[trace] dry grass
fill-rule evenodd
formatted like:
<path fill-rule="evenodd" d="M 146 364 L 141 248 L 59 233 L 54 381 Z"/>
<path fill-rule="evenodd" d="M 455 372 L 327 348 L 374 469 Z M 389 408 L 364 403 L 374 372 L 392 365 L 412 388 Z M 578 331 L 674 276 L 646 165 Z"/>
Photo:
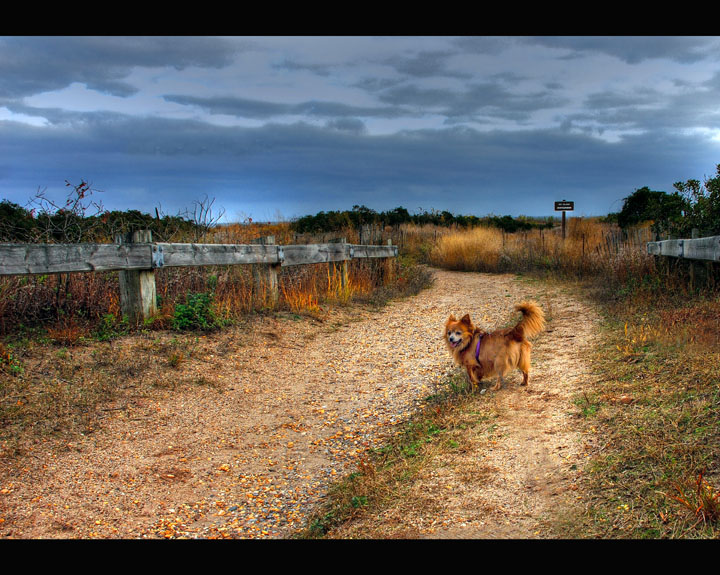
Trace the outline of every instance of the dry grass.
<path fill-rule="evenodd" d="M 637 230 L 625 238 L 617 226 L 601 223 L 594 219 L 572 218 L 568 222 L 565 240 L 559 230 L 536 230 L 508 234 L 497 228 L 483 227 L 466 230 L 450 230 L 438 237 L 434 247 L 427 253 L 430 263 L 447 269 L 488 272 L 530 272 L 565 278 L 580 278 L 596 275 L 609 276 L 619 283 L 624 283 L 630 278 L 641 277 L 654 268 L 653 257 L 646 254 L 645 243 L 651 239 L 648 229 Z"/>
<path fill-rule="evenodd" d="M 385 273 L 383 261 L 355 261 L 348 262 L 346 281 L 341 281 L 341 275 L 334 266 L 321 264 L 283 268 L 279 275 L 279 301 L 273 300 L 268 287 L 254 280 L 252 266 L 224 266 L 189 268 L 168 268 L 155 271 L 159 313 L 145 327 L 155 329 L 168 329 L 177 305 L 183 303 L 188 294 L 211 293 L 214 315 L 222 325 L 240 320 L 247 314 L 267 310 L 282 310 L 319 316 L 326 305 L 346 304 L 356 299 L 366 300 L 385 293 L 391 284 L 414 289 L 406 280 L 415 273 L 409 264 L 390 263 L 391 273 Z M 0 278 L 0 335 L 15 336 L 28 330 L 46 332 L 56 343 L 71 344 L 94 335 L 109 323 L 122 324 L 119 296 L 118 273 L 79 273 L 30 276 L 9 276 Z M 273 235 L 277 244 L 294 243 L 296 239 L 288 223 L 275 224 L 231 225 L 215 228 L 203 241 L 211 243 L 249 243 L 255 238 Z M 348 241 L 357 241 L 357 237 L 350 237 Z"/>
<path fill-rule="evenodd" d="M 128 405 L 143 401 L 144 397 L 171 392 L 180 386 L 195 385 L 217 385 L 209 381 L 201 382 L 193 371 L 183 370 L 184 366 L 199 354 L 200 358 L 209 351 L 219 357 L 231 351 L 221 347 L 212 348 L 213 342 L 194 333 L 177 333 L 166 331 L 144 333 L 106 342 L 93 342 L 88 345 L 63 345 L 59 343 L 31 340 L 0 345 L 0 459 L 31 452 L 36 444 L 48 442 L 60 448 L 80 435 L 91 434 L 103 425 L 103 419 L 117 410 L 125 410 Z M 242 332 L 233 340 L 233 345 L 242 346 Z"/>
<path fill-rule="evenodd" d="M 582 399 L 588 428 L 602 441 L 592 461 L 588 484 L 596 497 L 589 509 L 592 522 L 588 529 L 600 537 L 665 538 L 694 538 L 717 537 L 720 532 L 715 494 L 720 483 L 720 433 L 718 424 L 720 420 L 720 354 L 716 339 L 699 344 L 691 328 L 680 333 L 661 320 L 672 311 L 663 309 L 658 315 L 637 317 L 634 322 L 620 326 L 616 320 L 609 320 L 605 343 L 594 360 L 599 379 L 593 399 Z M 678 313 L 694 315 L 692 302 Z"/>
<path fill-rule="evenodd" d="M 414 488 L 416 481 L 427 475 L 439 454 L 460 448 L 475 433 L 473 429 L 491 417 L 476 396 L 470 393 L 462 377 L 452 376 L 447 380 L 439 393 L 426 399 L 424 407 L 399 428 L 394 437 L 384 446 L 371 452 L 359 462 L 357 470 L 332 486 L 325 503 L 311 517 L 305 530 L 299 534 L 298 538 L 338 537 L 336 530 L 341 526 L 342 537 L 353 532 L 352 521 L 357 518 L 378 516 L 391 509 L 402 515 L 402 508 L 411 508 L 413 512 L 439 505 L 432 497 L 423 498 Z M 414 537 L 418 534 L 403 531 L 402 525 L 396 526 L 399 530 L 387 525 L 367 528 L 367 522 L 363 522 L 364 527 L 360 537 L 372 538 Z M 474 481 L 483 476 L 486 470 L 477 468 L 472 471 Z"/>
<path fill-rule="evenodd" d="M 430 253 L 430 262 L 447 269 L 456 270 L 468 270 L 485 272 L 490 271 L 501 271 L 501 257 L 505 255 L 503 251 L 503 236 L 500 230 L 493 228 L 479 228 L 444 235 L 439 238 L 435 247 Z"/>

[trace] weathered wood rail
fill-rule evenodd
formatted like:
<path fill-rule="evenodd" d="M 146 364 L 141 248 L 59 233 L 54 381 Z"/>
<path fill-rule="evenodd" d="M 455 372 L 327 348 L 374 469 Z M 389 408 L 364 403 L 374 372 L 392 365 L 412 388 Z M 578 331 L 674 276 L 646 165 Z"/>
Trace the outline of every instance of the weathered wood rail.
<path fill-rule="evenodd" d="M 257 264 L 289 266 L 352 260 L 358 258 L 384 258 L 397 256 L 397 246 L 382 246 L 342 244 L 281 245 L 144 243 L 130 244 L 0 244 L 0 275 L 15 275 L 153 269 L 168 267 Z"/>
<path fill-rule="evenodd" d="M 716 262 L 720 261 L 720 235 L 700 238 L 663 240 L 647 243 L 647 250 L 648 254 L 658 256 L 666 256 L 694 260 L 714 261 Z"/>
<path fill-rule="evenodd" d="M 252 244 L 208 244 L 152 242 L 150 231 L 139 231 L 127 237 L 118 237 L 115 244 L 0 244 L 0 275 L 16 275 L 114 271 L 120 272 L 120 294 L 123 311 L 133 322 L 149 317 L 156 311 L 155 270 L 170 267 L 234 265 L 254 265 L 256 270 L 263 270 L 255 277 L 263 277 L 272 291 L 271 298 L 277 300 L 277 268 L 290 266 L 325 263 L 335 266 L 356 258 L 390 258 L 398 256 L 398 247 L 391 245 L 355 245 L 342 242 L 334 243 L 299 245 L 275 245 L 273 237 L 261 238 Z M 347 267 L 340 278 L 345 281 Z"/>
<path fill-rule="evenodd" d="M 660 269 L 664 269 L 667 274 L 678 265 L 687 272 L 687 278 L 691 288 L 700 283 L 710 286 L 717 286 L 718 270 L 717 262 L 720 262 L 720 236 L 698 237 L 697 230 L 693 230 L 693 237 L 689 239 L 674 239 L 650 242 L 647 243 L 647 250 L 648 254 L 655 256 Z"/>

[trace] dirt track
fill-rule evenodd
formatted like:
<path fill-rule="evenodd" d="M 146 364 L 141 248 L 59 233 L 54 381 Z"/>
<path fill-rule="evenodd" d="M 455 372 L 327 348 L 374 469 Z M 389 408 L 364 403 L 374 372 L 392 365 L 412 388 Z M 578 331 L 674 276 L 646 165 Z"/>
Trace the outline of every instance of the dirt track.
<path fill-rule="evenodd" d="M 455 370 L 439 336 L 448 313 L 468 312 L 482 328 L 504 325 L 516 318 L 513 305 L 524 298 L 536 298 L 550 318 L 549 330 L 535 339 L 530 387 L 520 387 L 517 372 L 500 392 L 482 395 L 496 411 L 491 441 L 478 437 L 477 450 L 467 450 L 440 466 L 418 486 L 424 497 L 437 498 L 433 516 L 404 510 L 396 516 L 391 509 L 383 519 L 398 536 L 442 538 L 557 537 L 550 527 L 558 510 L 570 510 L 577 497 L 573 488 L 584 458 L 582 438 L 574 431 L 571 399 L 581 392 L 588 377 L 583 352 L 591 343 L 597 318 L 586 306 L 559 290 L 505 276 L 437 271 L 434 286 L 413 298 L 393 303 L 379 311 L 337 311 L 322 322 L 261 317 L 250 331 L 229 330 L 203 338 L 181 370 L 166 377 L 198 378 L 213 385 L 181 386 L 171 392 L 127 400 L 106 418 L 101 429 L 56 453 L 40 445 L 16 467 L 0 471 L 0 536 L 8 538 L 122 538 L 205 537 L 286 538 L 300 529 L 330 482 L 353 469 L 367 448 L 381 445 L 398 423 L 432 392 L 447 373 Z M 144 347 L 140 335 L 116 345 L 131 355 Z M 468 469 L 483 468 L 482 481 L 468 481 Z M 349 530 L 335 535 L 353 537 L 360 534 Z"/>

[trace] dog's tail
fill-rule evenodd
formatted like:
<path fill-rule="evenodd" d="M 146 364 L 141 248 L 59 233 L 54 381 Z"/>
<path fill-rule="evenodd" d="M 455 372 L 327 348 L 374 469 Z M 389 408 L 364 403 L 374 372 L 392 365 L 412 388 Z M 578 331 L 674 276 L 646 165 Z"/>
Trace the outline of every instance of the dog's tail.
<path fill-rule="evenodd" d="M 544 313 L 537 303 L 533 301 L 524 301 L 516 306 L 516 310 L 521 312 L 523 316 L 519 323 L 514 328 L 512 334 L 516 339 L 531 338 L 540 333 L 545 328 L 545 320 Z"/>

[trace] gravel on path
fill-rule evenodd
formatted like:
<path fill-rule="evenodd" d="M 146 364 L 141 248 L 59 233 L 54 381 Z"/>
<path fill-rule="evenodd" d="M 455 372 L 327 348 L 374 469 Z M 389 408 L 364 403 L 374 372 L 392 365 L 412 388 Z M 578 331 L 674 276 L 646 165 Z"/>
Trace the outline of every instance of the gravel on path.
<path fill-rule="evenodd" d="M 0 536 L 10 538 L 288 538 L 302 527 L 333 481 L 354 470 L 368 448 L 379 447 L 455 367 L 443 345 L 441 329 L 449 313 L 468 313 L 483 328 L 497 327 L 517 320 L 514 304 L 533 297 L 544 307 L 551 306 L 552 331 L 537 338 L 529 388 L 519 388 L 515 377 L 491 400 L 504 402 L 503 433 L 509 438 L 497 444 L 494 460 L 484 462 L 499 470 L 490 485 L 465 486 L 464 495 L 447 500 L 443 520 L 407 516 L 414 537 L 522 537 L 539 531 L 535 518 L 546 514 L 556 492 L 571 479 L 568 466 L 582 456 L 579 439 L 570 432 L 564 406 L 586 376 L 581 349 L 590 344 L 594 316 L 578 302 L 542 285 L 517 280 L 514 276 L 435 271 L 435 285 L 416 296 L 373 310 L 354 307 L 332 312 L 323 322 L 260 315 L 248 332 L 229 329 L 203 337 L 196 353 L 181 366 L 185 381 L 189 372 L 210 385 L 180 386 L 157 397 L 139 397 L 115 411 L 109 411 L 100 430 L 67 445 L 62 452 L 39 445 L 17 465 L 0 472 Z M 458 479 L 438 476 L 427 479 L 426 492 L 447 498 L 445 484 Z M 497 498 L 507 501 L 507 492 L 516 492 L 523 501 L 504 511 Z M 123 343 L 131 354 L 139 343 L 128 337 Z"/>

